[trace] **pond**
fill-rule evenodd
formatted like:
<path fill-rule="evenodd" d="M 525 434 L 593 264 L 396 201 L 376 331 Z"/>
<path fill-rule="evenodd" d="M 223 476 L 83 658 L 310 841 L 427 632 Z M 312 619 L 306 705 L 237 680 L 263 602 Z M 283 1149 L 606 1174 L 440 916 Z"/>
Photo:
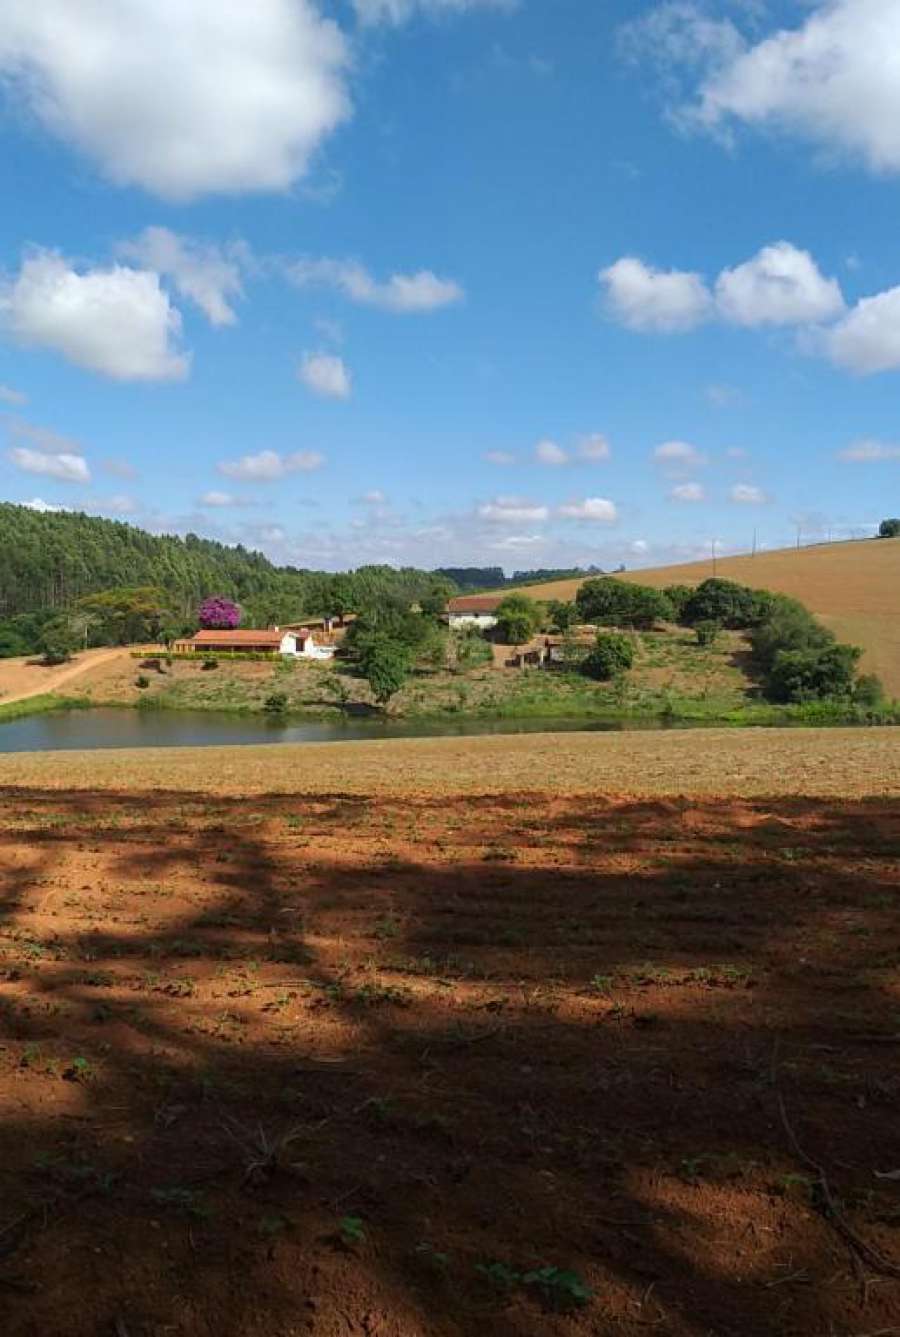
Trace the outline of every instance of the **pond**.
<path fill-rule="evenodd" d="M 654 720 L 629 723 L 590 720 L 532 719 L 386 720 L 368 717 L 327 720 L 277 720 L 206 711 L 152 711 L 96 707 L 91 709 L 51 712 L 0 723 L 0 753 L 28 751 L 294 743 L 451 736 L 595 730 L 615 731 L 626 727 L 659 728 L 662 724 Z"/>

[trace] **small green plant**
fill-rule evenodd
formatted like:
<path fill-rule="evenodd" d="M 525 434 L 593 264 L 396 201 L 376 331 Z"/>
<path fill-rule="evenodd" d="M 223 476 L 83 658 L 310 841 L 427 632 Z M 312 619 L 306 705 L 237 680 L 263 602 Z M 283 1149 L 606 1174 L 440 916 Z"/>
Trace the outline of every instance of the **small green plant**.
<path fill-rule="evenodd" d="M 695 624 L 695 632 L 698 645 L 702 647 L 712 647 L 718 640 L 721 630 L 720 623 L 712 619 L 702 619 Z"/>
<path fill-rule="evenodd" d="M 613 976 L 602 974 L 595 974 L 591 980 L 591 988 L 596 992 L 602 994 L 609 994 L 613 983 Z"/>
<path fill-rule="evenodd" d="M 150 687 L 150 679 L 144 675 L 139 675 L 135 680 L 135 687 L 142 690 Z"/>
<path fill-rule="evenodd" d="M 422 1241 L 416 1247 L 415 1253 L 428 1267 L 440 1273 L 445 1272 L 449 1265 L 449 1254 L 438 1251 L 427 1241 Z"/>
<path fill-rule="evenodd" d="M 267 697 L 264 702 L 264 710 L 268 715 L 277 716 L 285 714 L 288 708 L 288 698 L 286 694 L 282 692 L 274 692 Z"/>
<path fill-rule="evenodd" d="M 482 1263 L 476 1264 L 476 1272 L 482 1277 L 496 1290 L 502 1293 L 508 1293 L 521 1283 L 522 1275 L 500 1261 L 486 1264 Z"/>
<path fill-rule="evenodd" d="M 351 1216 L 344 1216 L 338 1223 L 338 1229 L 341 1242 L 347 1247 L 366 1242 L 366 1235 L 362 1218 Z"/>
<path fill-rule="evenodd" d="M 592 1297 L 593 1292 L 576 1273 L 553 1266 L 547 1266 L 525 1273 L 522 1279 L 523 1285 L 536 1287 L 540 1292 L 545 1303 L 549 1308 L 562 1312 L 586 1305 Z"/>
<path fill-rule="evenodd" d="M 202 671 L 210 671 L 218 669 L 218 659 L 211 657 L 207 657 L 203 659 L 201 666 Z"/>

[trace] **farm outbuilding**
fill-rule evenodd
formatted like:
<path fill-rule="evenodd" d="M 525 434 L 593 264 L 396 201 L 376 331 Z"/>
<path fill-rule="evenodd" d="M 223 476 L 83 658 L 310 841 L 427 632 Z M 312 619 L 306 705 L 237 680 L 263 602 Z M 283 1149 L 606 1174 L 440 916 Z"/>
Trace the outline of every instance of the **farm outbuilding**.
<path fill-rule="evenodd" d="M 305 627 L 298 629 L 270 629 L 200 630 L 192 637 L 176 642 L 174 650 L 188 653 L 255 654 L 280 654 L 284 656 L 322 660 L 330 659 L 335 653 L 334 646 L 318 644 L 311 630 Z"/>

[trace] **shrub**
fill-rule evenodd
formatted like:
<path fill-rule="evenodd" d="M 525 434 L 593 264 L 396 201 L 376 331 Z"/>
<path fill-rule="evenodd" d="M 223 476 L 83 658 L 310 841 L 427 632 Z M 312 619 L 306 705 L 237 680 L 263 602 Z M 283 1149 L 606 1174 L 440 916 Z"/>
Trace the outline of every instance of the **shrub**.
<path fill-rule="evenodd" d="M 617 580 L 611 577 L 586 580 L 579 588 L 576 597 L 576 606 L 583 621 L 610 625 L 648 629 L 659 621 L 670 620 L 674 615 L 673 606 L 662 592 L 654 588 Z"/>
<path fill-rule="evenodd" d="M 139 675 L 135 681 L 135 686 L 139 689 L 147 689 L 150 685 L 150 680 L 144 675 Z"/>
<path fill-rule="evenodd" d="M 361 661 L 361 667 L 378 704 L 384 707 L 390 700 L 404 685 L 410 668 L 410 651 L 406 648 L 385 637 L 375 639 L 370 642 Z"/>
<path fill-rule="evenodd" d="M 45 624 L 40 633 L 38 648 L 46 665 L 55 665 L 68 662 L 75 648 L 75 640 L 66 618 L 58 617 L 53 619 Z"/>
<path fill-rule="evenodd" d="M 718 621 L 705 619 L 696 623 L 694 628 L 698 645 L 705 647 L 712 647 L 718 639 L 721 632 L 721 627 Z"/>
<path fill-rule="evenodd" d="M 882 705 L 886 699 L 883 685 L 880 679 L 874 674 L 864 674 L 857 679 L 854 690 L 854 700 L 859 704 L 865 707 L 876 708 Z"/>
<path fill-rule="evenodd" d="M 496 610 L 497 626 L 498 633 L 505 644 L 518 646 L 527 643 L 532 637 L 542 621 L 542 610 L 536 602 L 522 595 L 514 594 L 504 599 Z"/>
<path fill-rule="evenodd" d="M 693 587 L 681 584 L 674 584 L 664 588 L 663 593 L 671 605 L 676 620 L 681 621 L 684 609 L 694 592 Z"/>
<path fill-rule="evenodd" d="M 218 659 L 209 657 L 203 659 L 201 667 L 203 671 L 211 671 L 218 668 Z"/>
<path fill-rule="evenodd" d="M 547 609 L 551 627 L 559 633 L 566 633 L 578 620 L 578 608 L 576 603 L 553 600 L 548 603 Z"/>
<path fill-rule="evenodd" d="M 857 647 L 843 644 L 832 644 L 825 647 L 793 650 L 781 650 L 777 652 L 767 677 L 766 690 L 771 699 L 781 702 L 799 702 L 850 695 L 853 691 L 855 668 L 861 652 Z"/>
<path fill-rule="evenodd" d="M 620 675 L 632 666 L 634 657 L 634 647 L 629 637 L 616 633 L 599 633 L 595 645 L 582 662 L 582 670 L 591 677 L 603 681 L 607 681 Z"/>
<path fill-rule="evenodd" d="M 821 650 L 834 644 L 834 636 L 830 631 L 816 621 L 812 614 L 799 602 L 786 596 L 772 596 L 767 617 L 752 630 L 750 638 L 754 661 L 759 669 L 766 672 L 771 668 L 778 653 L 782 651 L 801 651 Z"/>
<path fill-rule="evenodd" d="M 286 713 L 288 708 L 288 698 L 286 694 L 282 692 L 276 692 L 269 695 L 264 702 L 264 710 L 267 714 L 274 715 L 282 715 Z"/>
<path fill-rule="evenodd" d="M 879 528 L 879 537 L 886 538 L 896 537 L 900 536 L 900 518 L 888 518 L 881 522 Z"/>

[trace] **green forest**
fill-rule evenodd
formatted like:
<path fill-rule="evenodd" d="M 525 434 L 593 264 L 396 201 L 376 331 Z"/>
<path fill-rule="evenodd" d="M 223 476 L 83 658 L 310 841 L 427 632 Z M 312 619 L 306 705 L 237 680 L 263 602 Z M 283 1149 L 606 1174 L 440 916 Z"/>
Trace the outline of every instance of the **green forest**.
<path fill-rule="evenodd" d="M 240 604 L 246 627 L 290 622 L 306 616 L 357 612 L 375 600 L 394 599 L 408 607 L 412 602 L 442 600 L 456 591 L 454 584 L 436 573 L 382 566 L 361 567 L 356 572 L 338 574 L 274 565 L 261 553 L 195 536 L 154 535 L 128 524 L 74 512 L 42 513 L 12 503 L 0 503 L 0 657 L 28 654 L 41 648 L 46 626 L 64 619 L 84 645 L 116 644 L 158 635 L 163 627 L 176 634 L 195 630 L 197 605 L 208 595 L 221 593 Z"/>

